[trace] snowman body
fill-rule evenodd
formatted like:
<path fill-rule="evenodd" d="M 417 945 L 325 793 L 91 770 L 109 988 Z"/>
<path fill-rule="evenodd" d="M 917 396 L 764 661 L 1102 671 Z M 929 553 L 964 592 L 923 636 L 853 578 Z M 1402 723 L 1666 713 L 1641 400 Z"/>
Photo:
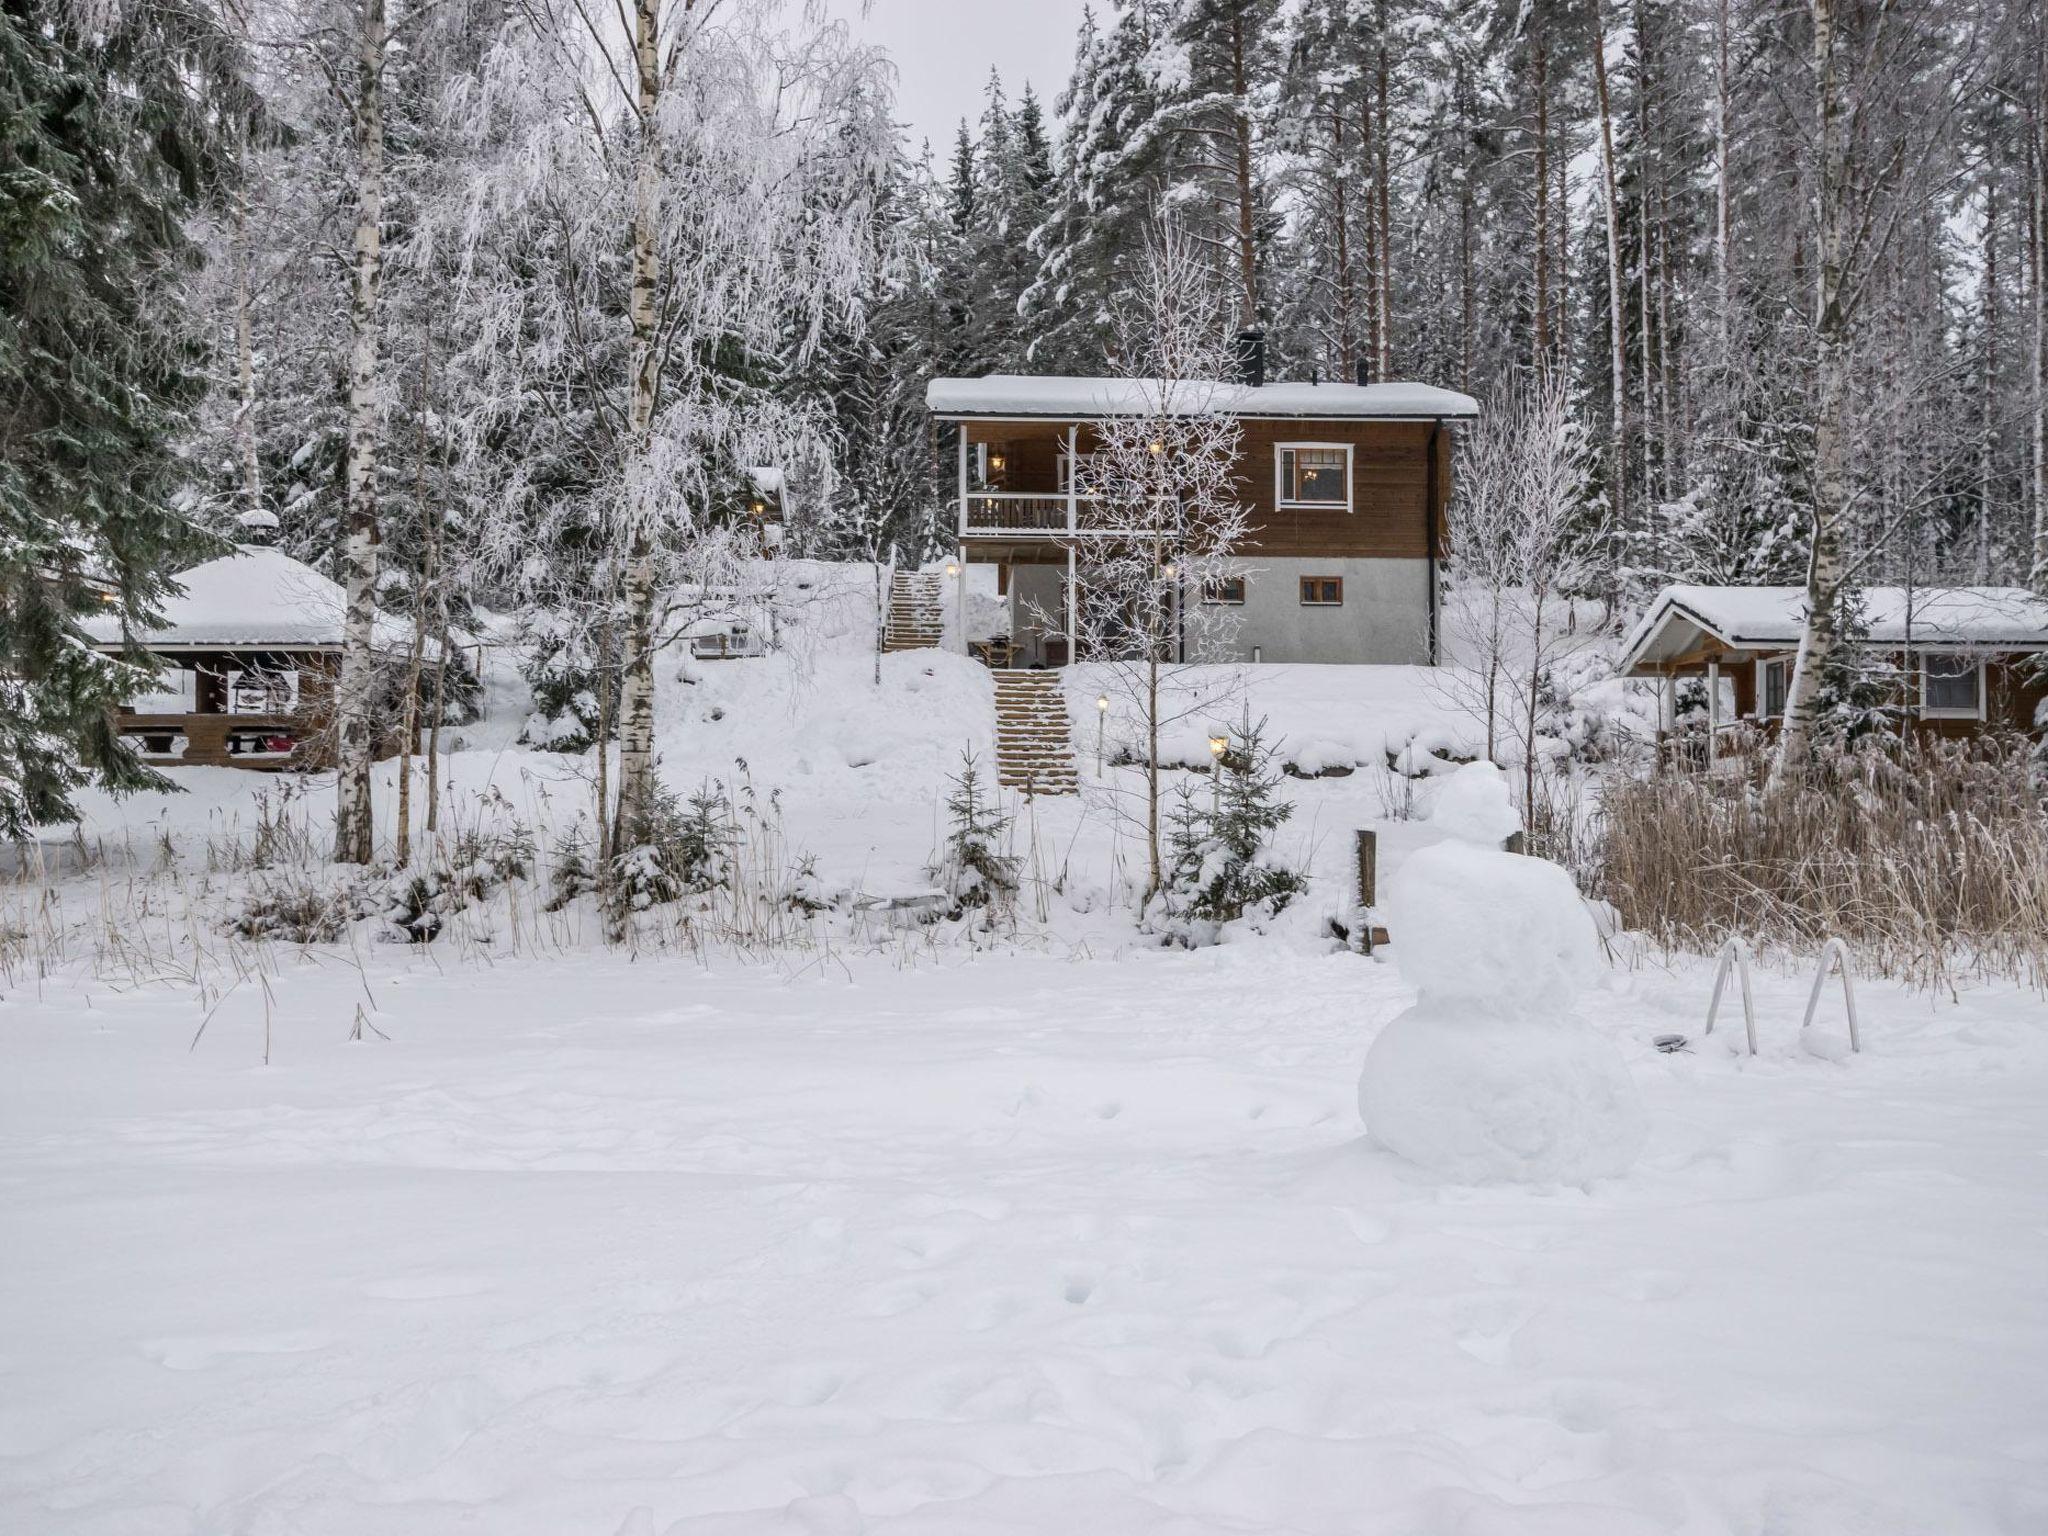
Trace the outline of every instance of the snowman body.
<path fill-rule="evenodd" d="M 1386 1026 L 1368 1054 L 1358 1093 L 1361 1113 L 1374 1140 L 1423 1168 L 1457 1182 L 1579 1183 L 1622 1173 L 1636 1160 L 1646 1136 L 1642 1109 L 1626 1066 L 1615 1048 L 1575 1014 L 1576 999 L 1600 966 L 1595 927 L 1567 873 L 1549 862 L 1502 852 L 1498 842 L 1517 825 L 1504 781 L 1490 763 L 1462 768 L 1445 786 L 1431 824 L 1452 835 L 1408 858 L 1390 889 L 1389 922 L 1402 975 L 1418 991 L 1417 1003 Z"/>

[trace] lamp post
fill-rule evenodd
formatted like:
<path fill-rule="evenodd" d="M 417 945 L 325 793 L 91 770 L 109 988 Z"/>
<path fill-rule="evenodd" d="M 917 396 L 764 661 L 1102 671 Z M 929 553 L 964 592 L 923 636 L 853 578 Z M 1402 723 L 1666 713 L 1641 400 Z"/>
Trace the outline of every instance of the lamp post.
<path fill-rule="evenodd" d="M 1104 736 L 1106 724 L 1106 717 L 1110 704 L 1109 697 L 1105 694 L 1098 696 L 1095 702 L 1098 713 L 1098 728 L 1096 766 L 1098 781 L 1104 776 Z"/>
<path fill-rule="evenodd" d="M 1211 735 L 1208 744 L 1212 759 L 1212 817 L 1220 813 L 1220 785 L 1223 762 L 1228 746 L 1228 737 L 1219 735 Z"/>

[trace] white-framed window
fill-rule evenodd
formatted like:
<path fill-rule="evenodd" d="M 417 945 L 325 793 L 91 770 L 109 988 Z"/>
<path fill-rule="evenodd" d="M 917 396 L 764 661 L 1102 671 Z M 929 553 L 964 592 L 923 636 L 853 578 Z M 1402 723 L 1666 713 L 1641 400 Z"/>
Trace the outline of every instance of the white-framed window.
<path fill-rule="evenodd" d="M 273 715 L 290 713 L 299 706 L 299 672 L 290 668 L 262 668 L 258 667 L 227 673 L 228 713 L 236 715 Z"/>
<path fill-rule="evenodd" d="M 1920 713 L 1923 718 L 1967 719 L 1980 720 L 1985 718 L 1985 682 L 1983 662 L 1967 655 L 1929 652 L 1920 657 Z"/>
<path fill-rule="evenodd" d="M 1352 447 L 1347 444 L 1307 443 L 1283 443 L 1276 446 L 1276 504 L 1283 508 L 1328 509 L 1340 508 L 1347 511 L 1352 509 Z"/>
<path fill-rule="evenodd" d="M 1227 575 L 1214 578 L 1205 584 L 1202 600 L 1206 605 L 1241 606 L 1245 603 L 1246 579 L 1241 575 Z"/>
<path fill-rule="evenodd" d="M 1781 719 L 1785 713 L 1793 657 L 1778 657 L 1760 661 L 1757 665 L 1757 718 L 1767 721 Z"/>

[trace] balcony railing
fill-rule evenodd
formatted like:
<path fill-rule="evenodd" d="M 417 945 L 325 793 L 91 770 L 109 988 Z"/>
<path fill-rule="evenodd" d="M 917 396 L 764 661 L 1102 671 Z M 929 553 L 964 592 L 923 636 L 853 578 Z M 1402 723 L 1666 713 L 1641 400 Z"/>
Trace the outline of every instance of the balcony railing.
<path fill-rule="evenodd" d="M 1039 535 L 1079 535 L 1109 533 L 1092 514 L 1098 498 L 1091 495 L 1056 492 L 966 491 L 961 504 L 960 532 L 963 537 L 1009 537 Z M 1174 498 L 1163 496 L 1157 499 L 1162 511 L 1162 527 L 1172 527 Z"/>
<path fill-rule="evenodd" d="M 974 491 L 966 494 L 962 510 L 962 534 L 980 536 L 1044 533 L 1069 533 L 1077 530 L 1079 498 L 1060 493 Z"/>

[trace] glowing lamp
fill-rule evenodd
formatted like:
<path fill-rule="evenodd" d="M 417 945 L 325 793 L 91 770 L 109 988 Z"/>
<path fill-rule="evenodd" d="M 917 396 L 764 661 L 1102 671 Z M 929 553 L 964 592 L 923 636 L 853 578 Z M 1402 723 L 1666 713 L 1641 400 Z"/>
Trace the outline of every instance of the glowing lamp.
<path fill-rule="evenodd" d="M 949 561 L 945 568 L 945 573 L 948 578 L 957 577 L 960 571 L 960 567 L 957 561 Z"/>
<path fill-rule="evenodd" d="M 988 461 L 991 470 L 996 473 L 1000 473 L 1004 470 L 1006 463 L 1006 456 L 1000 452 L 991 454 Z"/>
<path fill-rule="evenodd" d="M 1155 439 L 1149 443 L 1149 451 L 1155 457 L 1162 457 L 1165 451 L 1164 441 Z"/>
<path fill-rule="evenodd" d="M 1097 697 L 1096 706 L 1099 712 L 1106 713 L 1110 706 L 1110 699 L 1105 695 Z"/>
<path fill-rule="evenodd" d="M 1212 757 L 1220 761 L 1227 751 L 1228 743 L 1227 737 L 1221 736 L 1210 736 L 1208 744 Z"/>

